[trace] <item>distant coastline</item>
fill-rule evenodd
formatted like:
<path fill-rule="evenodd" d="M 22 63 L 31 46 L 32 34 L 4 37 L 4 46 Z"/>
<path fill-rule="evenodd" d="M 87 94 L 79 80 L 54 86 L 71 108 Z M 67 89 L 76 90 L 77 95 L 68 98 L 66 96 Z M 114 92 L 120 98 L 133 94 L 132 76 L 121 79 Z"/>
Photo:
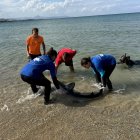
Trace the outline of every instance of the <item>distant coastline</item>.
<path fill-rule="evenodd" d="M 0 22 L 8 22 L 21 21 L 26 21 L 39 20 L 53 19 L 55 19 L 68 18 L 70 17 L 42 17 L 38 18 L 22 18 L 12 19 L 8 19 L 0 18 Z"/>
<path fill-rule="evenodd" d="M 37 19 L 0 19 L 0 22 L 9 22 L 20 21 L 24 21 L 35 20 L 39 20 Z"/>
<path fill-rule="evenodd" d="M 10 22 L 12 20 L 8 19 L 0 18 L 0 22 Z"/>
<path fill-rule="evenodd" d="M 45 17 L 37 16 L 35 17 L 30 17 L 26 18 L 28 17 L 22 18 L 8 18 L 10 19 L 4 18 L 0 18 L 0 22 L 6 22 L 21 21 L 25 21 L 40 20 L 53 19 L 57 19 L 72 18 L 80 18 L 78 17 L 70 17 L 66 16 L 52 17 Z M 97 15 L 83 16 L 79 16 L 82 17 L 90 17 L 95 16 L 93 17 L 100 16 L 105 16 L 118 15 L 133 14 L 140 14 L 140 12 L 135 12 L 133 13 L 123 13 L 113 14 L 101 15 Z"/>

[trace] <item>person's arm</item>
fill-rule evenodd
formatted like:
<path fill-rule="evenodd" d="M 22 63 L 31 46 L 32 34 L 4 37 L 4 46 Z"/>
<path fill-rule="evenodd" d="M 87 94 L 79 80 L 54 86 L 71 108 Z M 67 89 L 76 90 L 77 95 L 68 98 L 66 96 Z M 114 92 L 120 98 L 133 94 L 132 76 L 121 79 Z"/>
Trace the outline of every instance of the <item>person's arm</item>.
<path fill-rule="evenodd" d="M 26 42 L 26 50 L 27 58 L 30 59 L 29 50 L 30 37 L 31 36 L 27 37 Z"/>
<path fill-rule="evenodd" d="M 59 89 L 59 83 L 56 76 L 55 66 L 54 63 L 50 63 L 49 66 L 50 70 L 49 68 L 51 76 L 51 77 L 54 84 L 57 89 Z"/>
<path fill-rule="evenodd" d="M 27 58 L 30 59 L 29 50 L 29 45 L 27 44 L 26 48 Z"/>
<path fill-rule="evenodd" d="M 98 73 L 94 73 L 95 78 L 97 83 L 101 83 L 101 81 L 100 74 Z"/>
<path fill-rule="evenodd" d="M 56 76 L 52 78 L 54 84 L 57 89 L 59 89 L 59 83 L 56 77 Z"/>
<path fill-rule="evenodd" d="M 106 87 L 106 74 L 104 69 L 103 69 L 101 65 L 100 64 L 98 68 L 97 66 L 97 71 L 96 75 L 97 77 L 96 76 L 98 82 L 99 80 L 101 83 L 101 87 Z M 99 77 L 100 77 L 100 78 L 99 79 Z"/>
<path fill-rule="evenodd" d="M 101 75 L 101 83 L 102 85 L 100 86 L 105 87 L 106 87 L 106 78 L 105 73 L 102 77 Z"/>
<path fill-rule="evenodd" d="M 56 74 L 59 66 L 60 65 L 55 65 L 55 66 Z"/>
<path fill-rule="evenodd" d="M 44 41 L 42 42 L 43 52 L 44 56 L 46 53 L 46 49 Z"/>
<path fill-rule="evenodd" d="M 61 61 L 61 57 L 57 56 L 57 58 L 55 60 L 55 66 L 56 74 L 59 66 L 62 62 Z"/>

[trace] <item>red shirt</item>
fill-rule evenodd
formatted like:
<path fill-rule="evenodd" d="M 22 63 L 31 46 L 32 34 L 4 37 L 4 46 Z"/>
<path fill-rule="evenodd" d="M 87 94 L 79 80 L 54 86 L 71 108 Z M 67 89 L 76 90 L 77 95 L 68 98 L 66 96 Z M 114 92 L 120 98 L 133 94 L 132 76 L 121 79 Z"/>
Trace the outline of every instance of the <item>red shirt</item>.
<path fill-rule="evenodd" d="M 69 61 L 72 60 L 72 59 L 76 53 L 76 50 L 73 50 L 69 48 L 62 48 L 58 53 L 57 57 L 55 61 L 55 65 L 57 66 L 61 64 L 63 62 L 64 62 L 63 58 L 63 54 L 66 53 L 70 54 L 69 55 L 68 59 L 65 61 Z"/>

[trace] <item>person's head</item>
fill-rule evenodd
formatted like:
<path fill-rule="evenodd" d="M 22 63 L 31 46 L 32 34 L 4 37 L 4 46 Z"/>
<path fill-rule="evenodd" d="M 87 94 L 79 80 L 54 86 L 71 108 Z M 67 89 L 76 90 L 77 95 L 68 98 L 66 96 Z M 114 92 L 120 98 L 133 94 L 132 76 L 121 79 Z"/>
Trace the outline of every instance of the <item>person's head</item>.
<path fill-rule="evenodd" d="M 51 61 L 55 61 L 55 60 L 57 56 L 57 51 L 55 50 L 51 47 L 46 54 L 53 60 Z"/>
<path fill-rule="evenodd" d="M 39 32 L 38 28 L 33 28 L 32 31 L 33 36 L 36 37 L 38 36 L 38 32 Z"/>
<path fill-rule="evenodd" d="M 91 65 L 91 62 L 90 57 L 86 57 L 88 58 L 82 58 L 81 61 L 81 66 L 82 66 L 87 69 L 89 69 Z"/>
<path fill-rule="evenodd" d="M 62 58 L 65 63 L 68 59 L 70 55 L 66 52 L 65 52 L 62 57 Z"/>
<path fill-rule="evenodd" d="M 126 56 L 126 52 L 124 56 L 123 54 L 120 59 L 120 63 L 125 63 L 129 61 L 130 60 L 130 56 Z"/>

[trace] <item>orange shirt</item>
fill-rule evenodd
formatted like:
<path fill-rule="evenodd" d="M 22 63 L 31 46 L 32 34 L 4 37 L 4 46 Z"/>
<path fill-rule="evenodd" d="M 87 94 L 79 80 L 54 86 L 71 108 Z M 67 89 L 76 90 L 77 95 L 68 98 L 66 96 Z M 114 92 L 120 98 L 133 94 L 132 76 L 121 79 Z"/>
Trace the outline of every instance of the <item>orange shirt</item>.
<path fill-rule="evenodd" d="M 40 47 L 41 45 L 44 41 L 43 37 L 38 35 L 38 37 L 36 38 L 32 36 L 34 35 L 30 35 L 27 39 L 26 41 L 26 45 L 30 46 L 29 47 L 29 53 L 35 55 L 41 54 Z"/>

